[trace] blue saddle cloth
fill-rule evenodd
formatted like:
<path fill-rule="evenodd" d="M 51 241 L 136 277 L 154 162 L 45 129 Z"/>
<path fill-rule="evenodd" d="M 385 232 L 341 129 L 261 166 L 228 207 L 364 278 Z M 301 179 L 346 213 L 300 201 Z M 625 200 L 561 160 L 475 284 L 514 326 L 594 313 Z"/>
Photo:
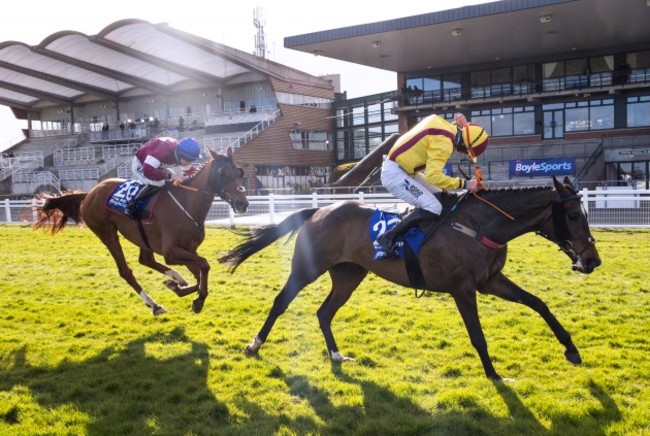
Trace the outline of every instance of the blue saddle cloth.
<path fill-rule="evenodd" d="M 401 221 L 399 214 L 397 213 L 376 209 L 371 218 L 369 228 L 369 235 L 375 249 L 373 260 L 384 259 L 389 258 L 386 253 L 376 241 L 377 237 L 384 232 L 389 230 Z M 403 259 L 405 255 L 404 250 L 404 243 L 408 244 L 417 256 L 426 236 L 418 226 L 410 228 L 405 234 L 399 236 L 396 242 L 394 252 L 394 258 Z"/>
<path fill-rule="evenodd" d="M 106 206 L 110 209 L 120 213 L 124 214 L 127 206 L 131 200 L 133 198 L 146 186 L 136 180 L 127 180 L 119 184 L 118 184 L 108 197 L 106 201 Z M 143 219 L 147 219 L 151 217 L 153 207 L 146 210 L 145 206 L 149 203 L 152 198 L 158 196 L 154 194 L 152 197 L 148 195 L 144 198 L 139 200 L 136 205 L 137 209 L 144 212 L 141 215 Z"/>

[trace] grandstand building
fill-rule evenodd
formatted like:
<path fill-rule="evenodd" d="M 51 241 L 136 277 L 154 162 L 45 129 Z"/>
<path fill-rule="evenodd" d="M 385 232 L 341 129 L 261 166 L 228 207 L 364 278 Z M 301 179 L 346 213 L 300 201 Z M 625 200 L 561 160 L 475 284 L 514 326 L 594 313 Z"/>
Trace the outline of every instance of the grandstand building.
<path fill-rule="evenodd" d="M 54 33 L 35 47 L 12 41 L 0 43 L 0 103 L 10 107 L 17 118 L 26 120 L 25 140 L 4 151 L 0 164 L 0 194 L 29 195 L 40 190 L 88 190 L 100 180 L 111 176 L 128 177 L 133 149 L 154 135 L 195 136 L 201 143 L 220 152 L 231 144 L 245 171 L 245 184 L 252 193 L 279 190 L 304 192 L 329 183 L 329 175 L 337 164 L 369 160 L 355 168 L 362 173 L 345 179 L 355 184 L 376 183 L 382 154 L 372 152 L 392 136 L 406 131 L 423 117 L 435 112 L 450 120 L 455 112 L 462 112 L 490 133 L 490 147 L 478 160 L 490 183 L 515 185 L 547 181 L 550 174 L 569 176 L 586 188 L 619 185 L 650 189 L 650 3 L 646 0 L 504 0 L 438 12 L 287 37 L 284 47 L 395 72 L 395 89 L 350 100 L 340 93 L 337 77 L 320 78 L 167 26 L 139 20 L 119 20 L 92 36 L 70 31 Z M 458 175 L 458 166 L 450 165 L 448 171 Z"/>
<path fill-rule="evenodd" d="M 235 149 L 235 159 L 243 163 L 246 186 L 253 192 L 282 188 L 296 189 L 324 184 L 334 163 L 329 137 L 331 126 L 331 104 L 337 95 L 338 77 L 316 77 L 266 59 L 160 24 L 130 19 L 113 23 L 94 36 L 66 30 L 53 34 L 34 47 L 16 41 L 0 42 L 0 104 L 10 107 L 16 118 L 26 120 L 25 139 L 4 151 L 0 163 L 0 194 L 22 196 L 41 191 L 89 190 L 100 180 L 109 177 L 129 177 L 134 149 L 153 136 L 194 137 L 206 146 L 222 153 L 228 145 Z"/>
<path fill-rule="evenodd" d="M 552 174 L 570 176 L 583 187 L 622 185 L 648 189 L 650 154 L 650 0 L 504 0 L 421 15 L 317 32 L 285 38 L 285 47 L 304 52 L 396 72 L 396 91 L 352 100 L 334 102 L 332 134 L 337 164 L 362 160 L 394 133 L 403 133 L 425 116 L 435 113 L 451 120 L 454 112 L 464 112 L 471 121 L 484 127 L 491 136 L 489 149 L 478 159 L 488 180 L 510 184 L 536 183 Z"/>

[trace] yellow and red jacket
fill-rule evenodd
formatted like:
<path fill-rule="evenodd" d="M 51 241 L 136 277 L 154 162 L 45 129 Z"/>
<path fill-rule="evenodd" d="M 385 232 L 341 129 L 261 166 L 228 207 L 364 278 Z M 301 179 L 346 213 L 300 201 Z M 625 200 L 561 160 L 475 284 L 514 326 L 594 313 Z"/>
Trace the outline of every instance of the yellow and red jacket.
<path fill-rule="evenodd" d="M 412 174 L 424 170 L 427 183 L 444 190 L 464 189 L 466 183 L 465 179 L 457 177 L 451 177 L 444 174 L 443 170 L 453 152 L 457 130 L 456 124 L 450 123 L 441 117 L 435 114 L 425 118 L 410 130 L 399 138 L 388 154 L 388 158 L 398 163 L 407 173 Z"/>

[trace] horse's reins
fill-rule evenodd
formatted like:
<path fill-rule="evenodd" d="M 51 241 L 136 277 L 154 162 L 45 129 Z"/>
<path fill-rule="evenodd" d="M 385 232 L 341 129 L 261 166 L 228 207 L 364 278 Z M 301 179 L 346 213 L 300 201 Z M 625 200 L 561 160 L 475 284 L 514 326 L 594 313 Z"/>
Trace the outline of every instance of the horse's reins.
<path fill-rule="evenodd" d="M 170 183 L 176 187 L 190 191 L 206 195 L 214 195 L 213 192 L 191 186 L 187 185 L 182 182 L 178 180 L 174 180 Z M 171 191 L 167 190 L 168 194 L 174 202 L 184 213 L 193 223 L 196 227 L 200 226 L 196 221 L 191 215 L 182 205 L 172 193 Z M 216 193 L 220 197 L 230 204 L 230 196 L 225 190 L 223 186 L 228 183 L 221 183 Z M 220 179 L 223 171 L 223 167 L 217 167 L 217 175 Z M 202 169 L 203 168 L 198 168 L 197 173 Z"/>
<path fill-rule="evenodd" d="M 588 244 L 580 253 L 576 253 L 573 249 L 572 237 L 566 225 L 565 220 L 560 220 L 561 211 L 559 210 L 559 206 L 566 201 L 575 200 L 579 200 L 581 196 L 575 195 L 563 198 L 556 198 L 551 201 L 552 207 L 552 213 L 539 225 L 540 229 L 549 219 L 553 219 L 553 226 L 557 234 L 556 240 L 540 230 L 535 230 L 535 233 L 556 244 L 563 251 L 578 258 L 587 250 L 589 246 L 594 244 L 595 240 L 591 236 L 587 238 Z M 532 231 L 535 229 L 520 221 L 493 203 L 481 197 L 475 193 L 471 193 L 474 197 L 491 207 L 507 218 Z M 489 247 L 494 248 L 498 248 L 493 241 L 485 241 L 484 238 L 478 238 L 476 232 L 457 223 L 453 223 L 452 227 L 471 236 L 475 237 Z M 475 175 L 479 188 L 485 189 L 483 182 L 483 175 L 478 165 L 472 164 L 475 168 Z M 451 209 L 450 213 L 453 212 L 469 192 L 465 192 Z M 465 178 L 469 179 L 462 169 L 459 164 L 458 169 Z M 491 244 L 485 242 L 493 242 Z"/>

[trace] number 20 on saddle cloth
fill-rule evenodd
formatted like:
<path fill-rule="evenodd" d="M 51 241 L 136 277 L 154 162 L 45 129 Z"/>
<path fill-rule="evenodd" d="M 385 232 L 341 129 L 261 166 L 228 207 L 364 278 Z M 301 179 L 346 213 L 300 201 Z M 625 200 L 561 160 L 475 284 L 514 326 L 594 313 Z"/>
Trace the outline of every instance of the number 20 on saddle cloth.
<path fill-rule="evenodd" d="M 369 230 L 369 235 L 375 249 L 373 260 L 388 259 L 388 255 L 376 241 L 378 236 L 389 230 L 402 220 L 398 213 L 378 209 L 374 211 L 370 221 Z M 399 236 L 395 245 L 395 249 L 394 258 L 401 259 L 405 259 L 405 252 L 404 243 L 408 244 L 415 255 L 417 256 L 426 236 L 424 232 L 417 226 L 411 228 L 404 234 Z"/>
<path fill-rule="evenodd" d="M 106 200 L 106 205 L 108 209 L 114 212 L 124 214 L 127 207 L 131 200 L 142 190 L 147 186 L 135 180 L 126 180 L 116 186 L 114 190 L 109 194 Z M 138 200 L 136 207 L 142 220 L 147 220 L 151 219 L 156 201 L 161 191 L 158 191 Z"/>

